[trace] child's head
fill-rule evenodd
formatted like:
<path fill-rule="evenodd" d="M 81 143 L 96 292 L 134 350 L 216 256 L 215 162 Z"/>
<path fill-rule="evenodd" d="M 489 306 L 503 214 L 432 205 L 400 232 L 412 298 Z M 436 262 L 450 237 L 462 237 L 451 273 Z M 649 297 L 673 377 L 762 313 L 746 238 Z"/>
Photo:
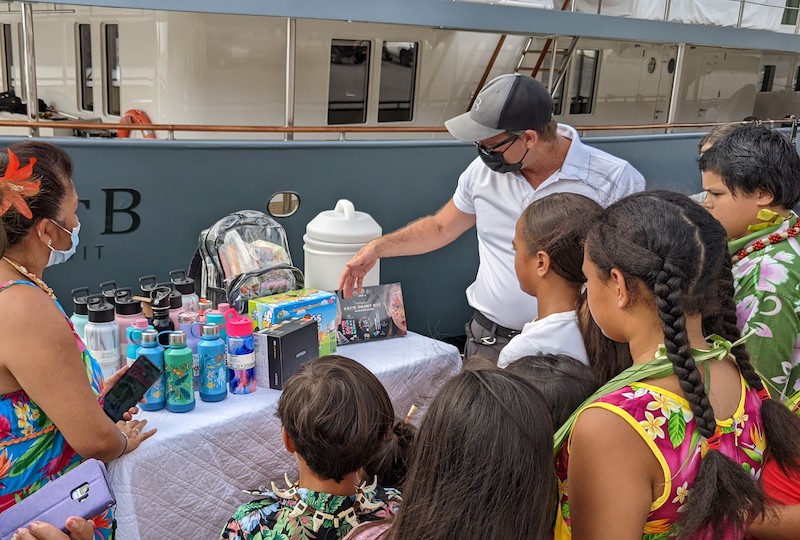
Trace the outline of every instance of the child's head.
<path fill-rule="evenodd" d="M 411 449 L 417 430 L 415 426 L 400 419 L 395 419 L 388 439 L 364 467 L 364 475 L 367 482 L 371 482 L 373 478 L 377 477 L 378 485 L 385 487 L 401 487 L 407 473 L 410 457 Z"/>
<path fill-rule="evenodd" d="M 729 238 L 740 238 L 750 234 L 748 226 L 759 223 L 758 212 L 763 209 L 786 212 L 800 202 L 800 158 L 796 149 L 784 134 L 761 125 L 744 125 L 738 127 L 725 137 L 714 144 L 700 159 L 699 164 L 703 178 L 703 189 L 706 193 L 705 206 L 724 226 Z"/>
<path fill-rule="evenodd" d="M 414 443 L 409 471 L 403 488 L 403 505 L 387 538 L 394 539 L 424 538 L 434 540 L 481 536 L 487 538 L 546 538 L 554 508 L 555 480 L 552 450 L 553 425 L 547 404 L 539 391 L 522 377 L 496 368 L 467 369 L 448 381 L 442 388 L 428 409 Z"/>
<path fill-rule="evenodd" d="M 556 193 L 533 202 L 523 212 L 517 223 L 513 243 L 515 251 L 515 270 L 522 291 L 535 296 L 541 279 L 556 276 L 578 287 L 585 279 L 581 270 L 583 255 L 583 240 L 589 223 L 601 212 L 602 208 L 598 203 L 584 196 L 571 193 Z"/>
<path fill-rule="evenodd" d="M 572 357 L 561 354 L 541 354 L 521 358 L 507 366 L 506 371 L 517 374 L 530 382 L 542 393 L 552 412 L 555 428 L 560 427 L 578 407 L 592 394 L 599 388 L 600 384 L 597 378 L 589 366 Z"/>
<path fill-rule="evenodd" d="M 736 123 L 727 123 L 718 126 L 709 131 L 701 140 L 698 145 L 698 149 L 701 156 L 715 144 L 724 138 L 737 128 L 743 124 Z"/>
<path fill-rule="evenodd" d="M 700 314 L 703 318 L 703 332 L 716 333 L 732 341 L 739 338 L 732 276 L 724 229 L 708 212 L 684 195 L 667 192 L 646 192 L 632 195 L 612 205 L 602 213 L 587 235 L 584 270 L 587 274 L 589 306 L 596 321 L 606 334 L 619 341 L 629 341 L 639 331 L 624 312 L 631 307 L 635 317 L 644 318 L 651 309 L 661 322 L 666 353 L 693 413 L 699 434 L 707 440 L 717 433 L 715 415 L 698 368 L 692 356 L 686 327 L 687 315 Z M 743 469 L 718 451 L 710 450 L 703 459 L 697 479 L 690 495 L 696 503 L 688 503 L 680 525 L 687 536 L 704 526 L 723 526 L 728 519 L 733 526 L 741 526 L 748 515 L 755 515 L 763 506 L 763 500 L 755 484 Z M 798 420 L 785 408 L 769 400 L 761 407 L 771 452 L 777 447 L 783 454 L 796 456 L 799 437 Z M 733 348 L 733 355 L 742 374 L 752 388 L 763 391 L 763 384 L 751 365 L 744 345 Z M 781 421 L 785 424 L 786 435 L 777 435 Z M 737 486 L 734 490 L 721 486 Z"/>
<path fill-rule="evenodd" d="M 305 363 L 287 382 L 279 401 L 278 416 L 295 450 L 313 473 L 322 479 L 340 481 L 348 474 L 363 468 L 381 447 L 388 436 L 394 417 L 393 407 L 386 391 L 378 379 L 366 368 L 354 360 L 338 355 L 329 355 Z"/>

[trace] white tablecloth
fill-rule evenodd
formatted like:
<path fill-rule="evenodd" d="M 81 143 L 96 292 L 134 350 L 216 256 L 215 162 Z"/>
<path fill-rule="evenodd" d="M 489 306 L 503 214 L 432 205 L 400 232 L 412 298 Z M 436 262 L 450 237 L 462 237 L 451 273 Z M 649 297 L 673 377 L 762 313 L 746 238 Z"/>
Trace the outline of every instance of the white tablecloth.
<path fill-rule="evenodd" d="M 198 399 L 195 410 L 182 414 L 160 411 L 141 414 L 158 432 L 135 451 L 112 463 L 109 468 L 112 484 L 117 501 L 118 539 L 125 540 L 168 538 L 215 539 L 237 506 L 252 499 L 239 490 L 281 481 L 285 472 L 294 480 L 296 468 L 295 460 L 283 447 L 279 420 L 275 417 L 280 391 L 258 388 L 256 393 L 249 395 L 230 395 L 220 403 L 206 403 Z M 338 353 L 356 359 L 377 375 L 390 394 L 398 416 L 404 416 L 412 403 L 422 407 L 419 416 L 443 383 L 460 369 L 460 355 L 455 347 L 411 332 L 405 337 L 340 347 Z"/>

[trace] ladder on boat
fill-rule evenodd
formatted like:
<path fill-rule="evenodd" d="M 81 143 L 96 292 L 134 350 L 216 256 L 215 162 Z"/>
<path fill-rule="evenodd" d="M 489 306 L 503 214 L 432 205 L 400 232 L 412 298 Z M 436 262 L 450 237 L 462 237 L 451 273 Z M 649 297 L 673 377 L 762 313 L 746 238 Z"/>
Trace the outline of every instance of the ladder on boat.
<path fill-rule="evenodd" d="M 578 36 L 572 36 L 569 45 L 565 48 L 558 49 L 558 36 L 547 37 L 545 42 L 541 49 L 534 48 L 536 37 L 529 36 L 515 68 L 515 73 L 524 72 L 530 72 L 530 76 L 540 81 L 548 90 L 554 98 L 558 95 L 566 75 L 568 65 L 576 49 L 579 40 Z M 536 62 L 532 66 L 525 64 L 526 59 L 533 54 L 538 54 Z"/>

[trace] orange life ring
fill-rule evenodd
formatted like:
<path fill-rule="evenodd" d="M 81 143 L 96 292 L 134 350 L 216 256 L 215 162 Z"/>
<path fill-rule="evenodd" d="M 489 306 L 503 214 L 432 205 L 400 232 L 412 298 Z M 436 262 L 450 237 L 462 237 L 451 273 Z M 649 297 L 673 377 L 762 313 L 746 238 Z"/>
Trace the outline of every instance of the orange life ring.
<path fill-rule="evenodd" d="M 120 124 L 131 124 L 148 125 L 152 123 L 148 115 L 143 110 L 133 109 L 125 112 L 120 121 Z M 116 133 L 118 138 L 129 138 L 132 130 L 126 129 L 119 129 Z M 151 130 L 141 130 L 142 134 L 145 139 L 155 139 L 156 137 L 155 132 Z"/>

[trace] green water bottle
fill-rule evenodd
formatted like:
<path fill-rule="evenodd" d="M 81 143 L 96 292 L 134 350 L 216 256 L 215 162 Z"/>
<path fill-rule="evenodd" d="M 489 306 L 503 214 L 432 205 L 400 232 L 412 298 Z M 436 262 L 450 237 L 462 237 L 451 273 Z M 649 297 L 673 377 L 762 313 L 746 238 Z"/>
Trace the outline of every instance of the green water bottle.
<path fill-rule="evenodd" d="M 166 407 L 169 411 L 178 413 L 187 412 L 193 409 L 195 405 L 193 375 L 193 355 L 186 343 L 186 334 L 181 331 L 174 331 L 169 334 L 169 345 L 164 354 L 166 381 Z"/>

